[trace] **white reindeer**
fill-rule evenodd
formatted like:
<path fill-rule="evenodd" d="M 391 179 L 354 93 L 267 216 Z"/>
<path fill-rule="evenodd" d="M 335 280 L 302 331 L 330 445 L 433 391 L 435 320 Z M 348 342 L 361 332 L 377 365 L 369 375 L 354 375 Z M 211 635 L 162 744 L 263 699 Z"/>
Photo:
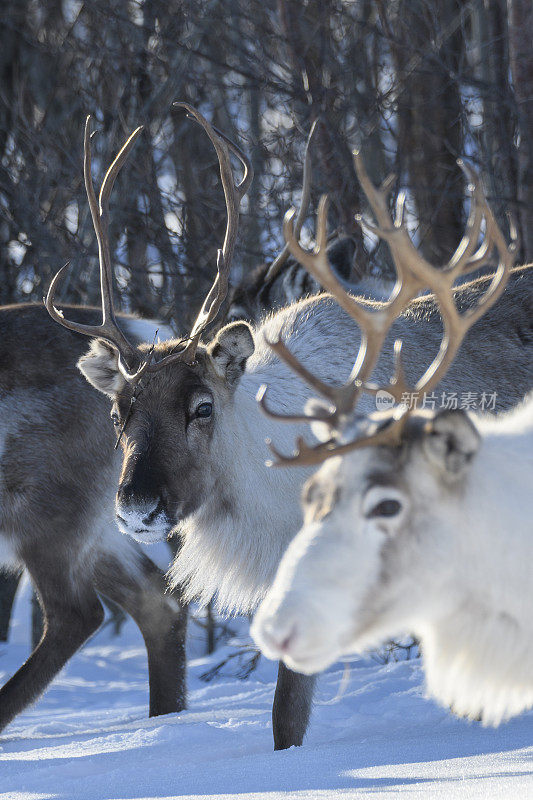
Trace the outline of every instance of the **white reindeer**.
<path fill-rule="evenodd" d="M 533 705 L 533 584 L 531 578 L 533 558 L 533 400 L 532 396 L 521 407 L 497 417 L 487 415 L 474 418 L 462 411 L 412 414 L 399 447 L 374 446 L 327 462 L 307 485 L 303 495 L 305 524 L 285 553 L 273 585 L 255 617 L 251 633 L 267 657 L 283 660 L 290 669 L 309 674 L 322 670 L 347 652 L 362 652 L 404 632 L 420 638 L 429 693 L 457 713 L 495 724 Z"/>
<path fill-rule="evenodd" d="M 402 303 L 398 299 L 423 277 L 435 292 L 445 327 L 440 352 L 414 389 L 429 392 L 442 380 L 469 326 L 487 310 L 486 299 L 462 315 L 457 312 L 451 293 L 453 266 L 446 272 L 431 269 L 414 250 L 401 223 L 388 223 L 383 193 L 375 192 L 373 205 L 380 227 L 376 232 L 389 241 L 400 278 L 395 295 L 380 316 L 369 317 L 336 283 L 322 252 L 312 255 L 299 249 L 288 222 L 287 234 L 299 259 L 334 292 L 337 299 L 363 327 L 363 345 L 349 384 L 335 388 L 319 383 L 293 358 L 292 367 L 327 397 L 329 405 L 313 404 L 306 415 L 321 443 L 311 448 L 301 441 L 295 457 L 278 457 L 278 463 L 305 465 L 326 461 L 303 489 L 304 525 L 285 552 L 274 582 L 253 621 L 252 634 L 265 654 L 304 674 L 317 673 L 346 653 L 365 651 L 400 633 L 413 633 L 420 639 L 429 693 L 457 713 L 495 725 L 533 705 L 533 393 L 516 409 L 498 416 L 469 414 L 464 411 L 410 411 L 398 403 L 408 387 L 403 374 L 398 346 L 395 376 L 386 389 L 397 400 L 393 410 L 357 418 L 354 409 L 373 370 L 384 337 Z M 485 205 L 488 241 L 495 244 L 500 254 L 499 274 L 506 275 L 511 259 L 490 211 Z M 287 349 L 279 341 L 274 347 L 288 361 Z M 501 290 L 501 284 L 489 298 L 490 304 Z M 321 235 L 326 225 L 321 217 Z"/>

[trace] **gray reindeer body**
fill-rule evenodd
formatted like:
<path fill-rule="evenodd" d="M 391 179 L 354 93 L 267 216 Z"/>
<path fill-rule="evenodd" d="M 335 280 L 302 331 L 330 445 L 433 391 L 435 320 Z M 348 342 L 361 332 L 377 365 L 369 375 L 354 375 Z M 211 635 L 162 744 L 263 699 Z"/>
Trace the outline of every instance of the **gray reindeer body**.
<path fill-rule="evenodd" d="M 56 326 L 42 306 L 32 304 L 0 308 L 0 560 L 6 565 L 25 565 L 37 590 L 43 609 L 45 626 L 43 638 L 28 660 L 0 691 L 0 730 L 40 694 L 69 658 L 102 623 L 103 611 L 97 592 L 111 599 L 134 617 L 144 637 L 148 653 L 151 715 L 181 710 L 185 703 L 184 640 L 187 614 L 174 597 L 165 596 L 164 576 L 133 542 L 120 534 L 113 518 L 114 492 L 120 469 L 107 402 L 88 385 L 76 368 L 76 361 L 86 348 L 86 339 Z M 150 326 L 130 318 L 122 321 L 132 334 L 148 338 Z M 97 322 L 99 313 L 88 309 L 69 309 L 81 321 Z"/>

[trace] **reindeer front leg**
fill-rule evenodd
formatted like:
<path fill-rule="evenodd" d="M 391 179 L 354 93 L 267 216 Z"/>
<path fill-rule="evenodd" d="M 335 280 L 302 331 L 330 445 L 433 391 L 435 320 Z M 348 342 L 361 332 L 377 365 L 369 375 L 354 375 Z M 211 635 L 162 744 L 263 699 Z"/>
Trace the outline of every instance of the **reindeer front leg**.
<path fill-rule="evenodd" d="M 278 676 L 272 712 L 272 718 L 275 750 L 287 749 L 292 746 L 301 746 L 306 732 L 310 715 L 314 688 L 316 677 L 303 675 L 292 671 L 280 661 L 278 671 Z"/>
<path fill-rule="evenodd" d="M 143 636 L 147 650 L 150 694 L 149 709 L 150 716 L 179 712 L 186 707 L 186 664 L 185 643 L 187 624 L 187 607 L 182 604 L 177 596 L 167 593 L 164 574 L 154 563 L 137 548 L 125 543 L 123 562 L 108 554 L 102 554 L 97 562 L 95 572 L 95 584 L 98 591 L 115 602 L 134 618 Z"/>
<path fill-rule="evenodd" d="M 22 711 L 42 694 L 52 680 L 81 646 L 100 626 L 104 618 L 104 611 L 94 589 L 80 577 L 75 582 L 69 573 L 69 564 L 58 559 L 56 564 L 47 563 L 44 557 L 39 562 L 27 565 L 42 605 L 44 620 L 44 632 L 41 640 L 28 659 L 0 690 L 0 731 Z"/>

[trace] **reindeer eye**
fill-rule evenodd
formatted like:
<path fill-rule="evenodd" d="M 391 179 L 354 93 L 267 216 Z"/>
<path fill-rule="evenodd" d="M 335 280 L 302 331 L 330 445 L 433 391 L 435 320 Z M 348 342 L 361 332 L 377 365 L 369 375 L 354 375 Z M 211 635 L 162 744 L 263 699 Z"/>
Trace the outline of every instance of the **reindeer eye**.
<path fill-rule="evenodd" d="M 119 427 L 121 423 L 119 413 L 116 411 L 112 411 L 111 414 L 111 419 L 115 427 Z"/>
<path fill-rule="evenodd" d="M 203 402 L 197 406 L 195 414 L 197 418 L 207 418 L 211 416 L 212 412 L 212 403 L 208 402 Z"/>
<path fill-rule="evenodd" d="M 402 505 L 397 499 L 385 499 L 380 502 L 371 509 L 369 513 L 366 514 L 367 518 L 384 517 L 394 517 L 401 511 Z"/>

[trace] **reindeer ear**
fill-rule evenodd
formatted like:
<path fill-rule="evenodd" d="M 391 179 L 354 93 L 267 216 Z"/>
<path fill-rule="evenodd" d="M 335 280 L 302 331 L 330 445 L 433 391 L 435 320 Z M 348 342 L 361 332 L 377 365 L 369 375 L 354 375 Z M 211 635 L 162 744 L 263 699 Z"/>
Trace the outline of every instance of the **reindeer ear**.
<path fill-rule="evenodd" d="M 251 327 L 242 321 L 229 324 L 222 328 L 208 348 L 208 352 L 212 359 L 215 369 L 220 376 L 225 378 L 230 385 L 234 386 L 238 383 L 245 369 L 247 359 L 253 354 L 255 347 Z"/>
<path fill-rule="evenodd" d="M 119 370 L 118 365 L 118 354 L 108 343 L 101 339 L 95 339 L 91 341 L 89 351 L 79 359 L 77 366 L 86 379 L 97 389 L 103 393 L 113 398 L 122 390 L 125 384 L 125 380 Z"/>
<path fill-rule="evenodd" d="M 437 414 L 428 425 L 423 441 L 424 450 L 430 461 L 450 477 L 460 477 L 479 449 L 480 435 L 465 411 L 454 410 L 456 411 L 443 411 Z"/>

